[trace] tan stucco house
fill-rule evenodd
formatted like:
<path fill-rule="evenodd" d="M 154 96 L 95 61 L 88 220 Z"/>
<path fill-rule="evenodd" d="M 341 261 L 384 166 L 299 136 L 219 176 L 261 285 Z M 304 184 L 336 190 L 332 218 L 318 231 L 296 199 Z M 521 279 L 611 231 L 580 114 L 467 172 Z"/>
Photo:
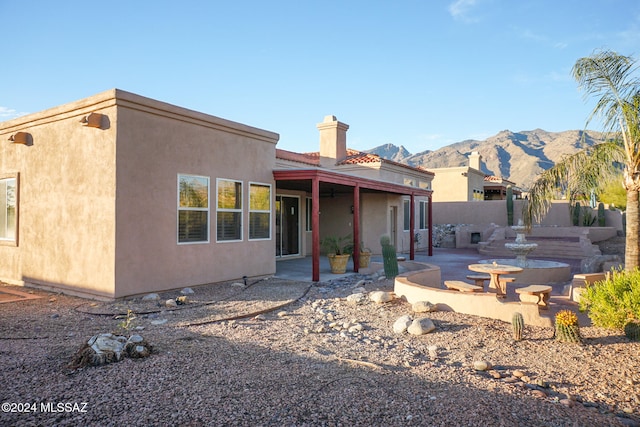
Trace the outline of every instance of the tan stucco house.
<path fill-rule="evenodd" d="M 329 116 L 319 126 L 321 151 L 314 155 L 276 150 L 278 134 L 115 89 L 71 103 L 0 123 L 0 282 L 31 285 L 97 297 L 112 298 L 251 277 L 274 275 L 277 260 L 297 256 L 313 256 L 313 277 L 316 281 L 320 237 L 329 233 L 349 233 L 374 250 L 381 234 L 390 234 L 400 250 L 405 249 L 413 256 L 412 235 L 431 232 L 431 173 L 346 149 L 346 125 Z"/>
<path fill-rule="evenodd" d="M 512 186 L 513 192 L 516 198 L 520 198 L 522 191 L 512 182 L 503 178 L 490 175 L 482 172 L 482 157 L 479 152 L 474 151 L 469 154 L 469 158 L 468 166 L 464 166 L 440 168 L 433 168 L 429 170 L 435 174 L 433 182 L 433 189 L 434 191 L 433 202 L 463 202 L 493 200 L 504 200 L 506 196 L 506 190 L 508 185 Z"/>

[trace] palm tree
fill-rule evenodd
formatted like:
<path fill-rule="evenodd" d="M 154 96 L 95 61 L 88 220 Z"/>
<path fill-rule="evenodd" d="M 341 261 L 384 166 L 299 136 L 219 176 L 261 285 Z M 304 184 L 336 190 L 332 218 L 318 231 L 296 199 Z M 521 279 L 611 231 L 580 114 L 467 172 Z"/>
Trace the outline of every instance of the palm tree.
<path fill-rule="evenodd" d="M 609 50 L 600 50 L 594 52 L 591 56 L 578 59 L 572 70 L 573 75 L 586 97 L 591 96 L 599 97 L 598 101 L 587 120 L 587 126 L 594 117 L 601 117 L 605 130 L 613 136 L 612 140 L 595 146 L 563 159 L 550 169 L 542 173 L 530 189 L 529 202 L 525 208 L 524 216 L 527 224 L 540 220 L 547 212 L 551 202 L 560 190 L 568 195 L 572 205 L 578 196 L 599 188 L 606 183 L 608 177 L 623 167 L 623 180 L 622 184 L 626 191 L 627 202 L 626 213 L 627 220 L 625 254 L 625 270 L 632 270 L 640 266 L 640 242 L 639 238 L 640 226 L 639 198 L 640 192 L 640 80 L 636 75 L 638 68 L 635 59 Z"/>

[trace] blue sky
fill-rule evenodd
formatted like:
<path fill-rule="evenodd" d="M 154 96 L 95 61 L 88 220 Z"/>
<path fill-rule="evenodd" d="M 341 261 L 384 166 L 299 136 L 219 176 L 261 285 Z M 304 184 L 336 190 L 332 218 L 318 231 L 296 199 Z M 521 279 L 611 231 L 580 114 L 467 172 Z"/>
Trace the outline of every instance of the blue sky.
<path fill-rule="evenodd" d="M 348 146 L 363 150 L 387 143 L 402 145 L 414 153 L 468 139 L 483 139 L 504 130 L 520 131 L 541 128 L 551 132 L 582 128 L 596 100 L 585 101 L 570 73 L 575 60 L 603 47 L 636 57 L 640 48 L 640 3 L 636 0 L 402 0 L 180 1 L 113 0 L 109 2 L 0 0 L 0 15 L 4 20 L 3 65 L 0 69 L 0 121 L 74 101 L 115 87 L 123 90 L 279 133 L 279 148 L 301 152 L 318 151 L 317 123 L 330 113 L 349 125 Z M 589 128 L 599 130 L 597 122 Z"/>

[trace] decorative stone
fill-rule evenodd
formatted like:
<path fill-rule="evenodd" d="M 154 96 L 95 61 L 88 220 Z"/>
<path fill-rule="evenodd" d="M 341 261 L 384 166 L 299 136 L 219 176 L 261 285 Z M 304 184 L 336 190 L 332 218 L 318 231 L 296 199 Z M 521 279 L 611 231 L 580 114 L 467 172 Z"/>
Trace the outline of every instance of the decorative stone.
<path fill-rule="evenodd" d="M 244 288 L 247 287 L 243 284 L 245 283 L 235 282 L 230 285 L 233 287 Z"/>
<path fill-rule="evenodd" d="M 289 314 L 285 311 L 281 311 L 277 313 L 277 316 L 281 318 L 285 317 Z"/>
<path fill-rule="evenodd" d="M 473 368 L 478 371 L 485 371 L 490 370 L 492 366 L 490 362 L 483 360 L 477 360 L 473 362 Z"/>
<path fill-rule="evenodd" d="M 356 323 L 348 328 L 348 332 L 350 333 L 354 333 L 359 332 L 363 330 L 363 325 L 359 323 Z"/>
<path fill-rule="evenodd" d="M 370 300 L 374 302 L 379 304 L 388 302 L 393 300 L 393 296 L 390 292 L 380 291 L 374 291 L 369 294 L 369 296 Z"/>
<path fill-rule="evenodd" d="M 171 308 L 177 307 L 178 304 L 177 303 L 174 299 L 169 299 L 165 301 L 165 306 Z"/>
<path fill-rule="evenodd" d="M 187 287 L 183 289 L 179 292 L 183 295 L 193 295 L 195 293 L 191 288 Z"/>
<path fill-rule="evenodd" d="M 260 314 L 259 314 L 255 316 L 254 319 L 255 320 L 263 321 L 267 319 L 266 318 L 264 315 Z"/>
<path fill-rule="evenodd" d="M 365 284 L 365 280 L 360 280 L 355 284 L 354 288 L 364 288 Z"/>
<path fill-rule="evenodd" d="M 393 331 L 398 334 L 401 334 L 408 330 L 407 329 L 412 323 L 412 318 L 408 315 L 404 315 L 399 318 L 394 322 L 393 327 Z"/>
<path fill-rule="evenodd" d="M 363 287 L 356 287 L 351 291 L 354 293 L 365 293 L 367 292 L 365 288 Z"/>
<path fill-rule="evenodd" d="M 412 308 L 413 312 L 417 313 L 421 313 L 437 311 L 437 306 L 427 301 L 418 301 L 412 304 Z"/>
<path fill-rule="evenodd" d="M 141 299 L 144 301 L 156 301 L 160 299 L 160 296 L 156 293 L 151 293 L 146 295 Z"/>
<path fill-rule="evenodd" d="M 429 355 L 431 359 L 437 359 L 438 355 L 438 348 L 436 345 L 432 345 L 427 348 Z"/>
<path fill-rule="evenodd" d="M 167 323 L 167 319 L 157 319 L 159 320 L 155 320 L 151 321 L 151 324 L 154 325 L 162 325 L 166 323 Z"/>
<path fill-rule="evenodd" d="M 520 378 L 524 376 L 524 373 L 522 371 L 518 370 L 514 370 L 512 374 L 515 377 Z"/>
<path fill-rule="evenodd" d="M 547 396 L 547 395 L 544 391 L 537 389 L 535 389 L 531 391 L 532 395 L 537 396 L 535 397 L 546 398 Z"/>
<path fill-rule="evenodd" d="M 408 333 L 414 335 L 421 335 L 429 333 L 436 329 L 436 328 L 432 320 L 428 318 L 422 318 L 418 319 L 414 319 L 410 326 L 406 329 Z"/>
<path fill-rule="evenodd" d="M 346 299 L 348 303 L 355 305 L 357 305 L 365 303 L 367 299 L 365 294 L 363 293 L 356 293 L 349 295 Z"/>

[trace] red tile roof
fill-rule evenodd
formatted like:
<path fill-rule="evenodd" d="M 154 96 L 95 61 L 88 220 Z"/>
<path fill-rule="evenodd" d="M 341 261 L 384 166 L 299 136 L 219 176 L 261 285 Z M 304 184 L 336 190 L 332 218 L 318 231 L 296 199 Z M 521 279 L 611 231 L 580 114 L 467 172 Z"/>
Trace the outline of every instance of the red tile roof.
<path fill-rule="evenodd" d="M 276 158 L 312 165 L 319 166 L 319 153 L 298 153 L 280 149 L 276 149 Z"/>
<path fill-rule="evenodd" d="M 336 163 L 339 165 L 360 164 L 383 163 L 403 167 L 412 170 L 433 175 L 433 173 L 421 167 L 415 167 L 382 158 L 378 155 L 359 151 L 351 149 L 347 149 L 347 157 L 343 160 Z M 319 161 L 320 156 L 319 152 L 305 153 L 297 153 L 285 150 L 276 149 L 276 158 L 317 166 L 321 165 Z"/>
<path fill-rule="evenodd" d="M 489 182 L 502 183 L 515 185 L 515 183 L 506 179 L 503 178 L 490 175 L 486 175 L 484 178 L 485 183 L 486 182 Z"/>

